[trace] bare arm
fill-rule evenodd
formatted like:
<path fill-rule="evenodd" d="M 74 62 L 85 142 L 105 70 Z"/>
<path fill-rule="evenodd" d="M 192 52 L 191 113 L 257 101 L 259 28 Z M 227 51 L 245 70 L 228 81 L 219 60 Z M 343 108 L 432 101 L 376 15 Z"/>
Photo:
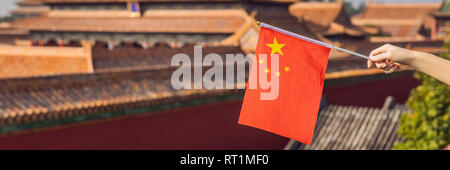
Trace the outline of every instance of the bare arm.
<path fill-rule="evenodd" d="M 399 65 L 393 62 L 396 62 L 407 65 L 417 70 L 425 73 L 449 85 L 450 85 L 450 61 L 434 55 L 428 53 L 410 50 L 402 48 L 388 44 L 386 44 L 374 50 L 370 54 L 370 60 L 368 60 L 368 68 L 370 68 L 375 64 L 377 68 L 383 69 L 386 73 L 390 73 L 395 71 L 399 69 Z"/>

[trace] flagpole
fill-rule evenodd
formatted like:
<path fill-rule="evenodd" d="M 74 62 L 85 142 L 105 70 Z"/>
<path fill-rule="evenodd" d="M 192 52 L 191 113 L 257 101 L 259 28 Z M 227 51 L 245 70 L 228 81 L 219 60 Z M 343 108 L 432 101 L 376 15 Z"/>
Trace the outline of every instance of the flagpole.
<path fill-rule="evenodd" d="M 259 26 L 274 30 L 300 39 L 326 47 L 331 48 L 357 56 L 365 59 L 369 59 L 369 57 L 365 55 L 358 53 L 345 49 L 329 44 L 324 42 L 307 37 L 291 32 L 274 26 L 257 21 L 257 23 Z"/>

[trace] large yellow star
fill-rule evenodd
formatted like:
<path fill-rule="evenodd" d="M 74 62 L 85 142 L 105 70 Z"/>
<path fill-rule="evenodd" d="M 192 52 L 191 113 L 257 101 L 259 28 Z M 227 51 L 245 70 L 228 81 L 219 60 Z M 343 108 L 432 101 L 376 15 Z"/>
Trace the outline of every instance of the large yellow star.
<path fill-rule="evenodd" d="M 281 55 L 283 55 L 283 53 L 281 49 L 285 44 L 279 44 L 277 41 L 276 37 L 275 37 L 272 44 L 265 44 L 268 46 L 272 49 L 271 51 L 271 55 L 272 55 L 278 52 Z"/>
<path fill-rule="evenodd" d="M 289 70 L 291 69 L 287 66 L 285 66 L 284 70 L 287 72 L 291 71 Z"/>

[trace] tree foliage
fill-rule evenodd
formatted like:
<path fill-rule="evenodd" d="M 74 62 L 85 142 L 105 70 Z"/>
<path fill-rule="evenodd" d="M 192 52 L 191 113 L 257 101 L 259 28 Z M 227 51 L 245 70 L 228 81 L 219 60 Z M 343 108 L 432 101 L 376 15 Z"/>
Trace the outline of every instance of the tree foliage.
<path fill-rule="evenodd" d="M 364 9 L 365 5 L 365 3 L 360 3 L 360 5 L 359 6 L 355 8 L 352 4 L 352 3 L 348 1 L 344 1 L 344 8 L 348 15 L 351 16 L 361 13 Z"/>
<path fill-rule="evenodd" d="M 406 104 L 411 108 L 411 112 L 403 115 L 399 120 L 400 125 L 398 129 L 397 133 L 403 137 L 406 141 L 396 143 L 394 149 L 406 150 L 413 149 L 428 150 L 441 149 L 450 143 L 449 127 L 450 121 L 450 86 L 437 80 L 430 76 L 419 72 L 414 73 L 414 77 L 422 81 L 422 84 L 414 89 L 411 93 Z M 450 52 L 440 54 L 442 58 L 450 59 Z M 450 42 L 448 37 L 443 48 L 450 49 Z"/>

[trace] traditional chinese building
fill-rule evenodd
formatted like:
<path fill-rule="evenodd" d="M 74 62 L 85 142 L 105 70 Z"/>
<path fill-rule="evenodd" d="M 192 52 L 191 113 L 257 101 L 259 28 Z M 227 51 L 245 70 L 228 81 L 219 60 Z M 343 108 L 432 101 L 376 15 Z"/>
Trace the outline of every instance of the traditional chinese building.
<path fill-rule="evenodd" d="M 433 23 L 431 30 L 431 38 L 436 40 L 441 39 L 441 40 L 445 38 L 447 35 L 449 30 L 449 26 L 448 23 L 450 20 L 450 2 L 446 0 L 444 0 L 439 10 L 439 11 L 431 13 L 431 14 L 434 18 Z"/>
<path fill-rule="evenodd" d="M 24 0 L 16 3 L 19 7 L 11 12 L 11 16 L 12 20 L 17 20 L 25 18 L 37 17 L 38 16 L 45 15 L 50 9 L 49 7 L 44 5 L 41 0 Z M 28 29 L 21 29 L 13 28 L 9 22 L 0 22 L 0 44 L 7 44 L 26 45 L 30 45 L 29 40 L 30 38 Z"/>
<path fill-rule="evenodd" d="M 296 16 L 301 22 L 305 22 L 305 26 L 310 30 L 317 34 L 322 36 L 333 42 L 338 43 L 344 43 L 350 41 L 356 41 L 363 42 L 367 37 L 367 33 L 359 27 L 352 24 L 350 19 L 345 10 L 343 1 L 329 2 L 298 2 L 290 6 L 289 9 L 292 15 Z"/>
<path fill-rule="evenodd" d="M 18 9 L 11 11 L 12 18 L 15 20 L 18 19 L 26 18 L 35 17 L 43 15 L 49 11 L 50 9 L 49 7 L 44 5 L 42 1 L 43 0 L 25 0 L 17 2 L 17 4 L 19 7 Z"/>
<path fill-rule="evenodd" d="M 49 6 L 50 10 L 45 16 L 18 21 L 11 24 L 15 28 L 29 29 L 31 37 L 35 44 L 47 44 L 51 41 L 64 44 L 70 42 L 80 42 L 84 40 L 106 43 L 111 48 L 124 42 L 137 44 L 145 48 L 160 43 L 165 43 L 171 46 L 181 46 L 188 43 L 214 45 L 227 44 L 236 44 L 246 40 L 238 38 L 256 37 L 257 33 L 254 29 L 249 31 L 248 27 L 249 17 L 307 35 L 315 37 L 293 17 L 289 14 L 288 7 L 293 1 L 280 0 L 264 1 L 203 1 L 199 0 L 185 1 L 169 1 L 147 0 L 132 1 L 112 0 L 101 1 L 83 0 L 71 0 L 67 1 L 57 0 L 43 0 L 44 4 Z"/>
<path fill-rule="evenodd" d="M 176 90 L 171 86 L 171 75 L 176 68 L 170 66 L 172 55 L 179 53 L 185 53 L 192 57 L 195 43 L 204 45 L 203 54 L 216 53 L 223 57 L 227 54 L 251 53 L 258 35 L 257 20 L 317 39 L 332 43 L 346 42 L 344 47 L 364 54 L 383 43 L 372 43 L 366 40 L 362 31 L 348 22 L 340 4 L 332 4 L 330 8 L 336 9 L 323 24 L 316 19 L 324 5 L 317 5 L 318 10 L 300 14 L 303 18 L 293 12 L 296 7 L 288 8 L 295 2 L 290 0 L 214 1 L 187 1 L 143 0 L 135 1 L 113 0 L 42 0 L 51 9 L 46 15 L 17 21 L 10 24 L 14 28 L 29 29 L 35 47 L 4 46 L 0 51 L 0 65 L 13 67 L 1 69 L 0 89 L 0 149 L 235 149 L 282 149 L 288 141 L 286 138 L 237 124 L 243 91 L 235 89 L 190 89 Z M 400 102 L 404 102 L 409 94 L 409 90 L 419 83 L 411 78 L 411 71 L 406 69 L 388 76 L 377 69 L 366 69 L 366 60 L 334 51 L 330 57 L 325 78 L 324 96 L 330 104 L 365 106 L 381 106 L 386 96 L 393 96 Z M 404 47 L 438 53 L 443 41 L 425 41 L 421 42 L 398 42 L 393 44 Z M 63 69 L 68 63 L 78 63 L 70 69 Z"/>
<path fill-rule="evenodd" d="M 182 52 L 193 57 L 193 45 L 178 48 L 164 47 L 151 47 L 146 50 L 127 51 L 132 54 L 149 53 L 143 57 L 130 57 L 124 53 L 113 56 L 101 56 L 92 59 L 93 72 L 83 71 L 79 73 L 65 74 L 61 73 L 44 76 L 30 76 L 1 79 L 0 106 L 1 119 L 0 124 L 0 148 L 5 149 L 64 149 L 130 149 L 134 148 L 147 149 L 282 149 L 288 140 L 285 138 L 255 129 L 237 124 L 243 92 L 235 89 L 227 90 L 175 90 L 171 85 L 170 77 L 175 68 L 166 67 L 171 60 L 170 55 Z M 383 104 L 383 98 L 387 95 L 393 95 L 404 101 L 413 85 L 417 83 L 410 79 L 410 72 L 400 72 L 390 75 L 386 75 L 375 69 L 365 69 L 365 60 L 354 58 L 337 58 L 329 61 L 326 75 L 324 95 L 329 102 L 335 104 L 365 106 L 378 106 Z M 223 56 L 227 53 L 245 53 L 238 47 L 223 47 L 204 47 L 203 54 L 214 52 Z M 25 62 L 18 68 L 29 68 L 36 64 L 43 66 L 44 62 Z M 32 47 L 48 51 L 76 47 Z M 105 50 L 112 53 L 122 52 L 125 48 L 117 48 L 113 50 Z M 45 66 L 51 66 L 57 63 L 49 63 Z"/>
<path fill-rule="evenodd" d="M 21 43 L 16 43 L 17 41 L 24 40 L 28 42 L 26 44 L 30 45 L 29 41 L 30 37 L 29 35 L 29 31 L 25 29 L 19 29 L 11 28 L 11 24 L 7 22 L 1 22 L 0 25 L 0 44 L 10 44 L 8 45 L 16 44 L 20 44 Z"/>
<path fill-rule="evenodd" d="M 371 1 L 367 1 L 365 9 L 362 13 L 352 17 L 352 23 L 361 26 L 378 28 L 379 30 L 378 37 L 375 41 L 385 41 L 382 37 L 388 37 L 395 38 L 402 41 L 409 40 L 407 41 L 422 40 L 429 36 L 433 18 L 428 13 L 437 11 L 440 7 L 440 3 L 372 3 Z"/>
<path fill-rule="evenodd" d="M 404 140 L 397 134 L 397 129 L 399 125 L 398 120 L 402 114 L 406 114 L 407 111 L 410 111 L 408 107 L 400 104 L 396 104 L 393 97 L 387 97 L 382 108 L 346 106 L 338 105 L 330 105 L 323 102 L 320 110 L 318 116 L 316 128 L 314 133 L 314 137 L 310 145 L 304 145 L 291 139 L 287 145 L 286 144 L 285 150 L 391 150 L 396 142 Z"/>

